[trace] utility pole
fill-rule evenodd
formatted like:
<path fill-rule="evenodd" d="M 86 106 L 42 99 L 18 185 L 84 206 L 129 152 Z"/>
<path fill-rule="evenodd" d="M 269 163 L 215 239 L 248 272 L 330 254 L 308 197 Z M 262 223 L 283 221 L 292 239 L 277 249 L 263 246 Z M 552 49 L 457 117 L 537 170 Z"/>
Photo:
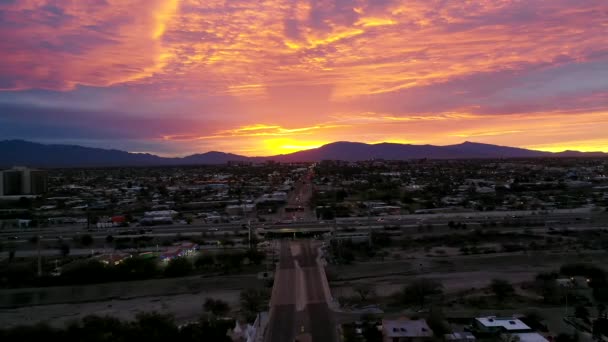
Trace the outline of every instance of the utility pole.
<path fill-rule="evenodd" d="M 368 231 L 369 229 L 368 236 L 368 244 L 371 249 L 372 246 L 372 234 L 371 217 L 371 211 L 368 206 Z"/>
<path fill-rule="evenodd" d="M 37 229 L 37 273 L 38 277 L 41 277 L 42 275 L 42 271 L 41 252 L 41 241 L 40 228 L 40 224 L 38 224 Z"/>
<path fill-rule="evenodd" d="M 248 222 L 247 226 L 248 228 L 248 243 L 249 249 L 253 248 L 251 246 L 251 219 L 249 219 Z"/>

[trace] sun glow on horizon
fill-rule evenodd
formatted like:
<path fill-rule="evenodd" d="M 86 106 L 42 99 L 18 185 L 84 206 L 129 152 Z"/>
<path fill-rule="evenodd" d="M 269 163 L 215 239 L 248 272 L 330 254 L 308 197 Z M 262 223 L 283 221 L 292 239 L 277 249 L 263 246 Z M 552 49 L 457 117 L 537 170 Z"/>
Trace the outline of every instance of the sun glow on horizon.
<path fill-rule="evenodd" d="M 608 50 L 605 35 L 608 4 L 605 0 L 568 1 L 560 0 L 525 3 L 513 0 L 473 2 L 452 1 L 438 4 L 426 0 L 396 1 L 359 0 L 352 2 L 335 0 L 313 1 L 269 0 L 254 1 L 140 0 L 86 1 L 0 1 L 0 50 L 11 51 L 0 60 L 0 136 L 33 140 L 41 137 L 59 142 L 95 140 L 96 147 L 115 147 L 164 155 L 215 150 L 253 156 L 280 154 L 315 148 L 334 141 L 447 145 L 469 141 L 550 151 L 571 150 L 608 151 Z"/>
<path fill-rule="evenodd" d="M 290 138 L 278 138 L 276 139 L 269 139 L 263 140 L 264 151 L 271 154 L 269 155 L 287 154 L 300 151 L 313 149 L 318 148 L 328 143 L 327 141 L 308 141 L 298 140 Z"/>

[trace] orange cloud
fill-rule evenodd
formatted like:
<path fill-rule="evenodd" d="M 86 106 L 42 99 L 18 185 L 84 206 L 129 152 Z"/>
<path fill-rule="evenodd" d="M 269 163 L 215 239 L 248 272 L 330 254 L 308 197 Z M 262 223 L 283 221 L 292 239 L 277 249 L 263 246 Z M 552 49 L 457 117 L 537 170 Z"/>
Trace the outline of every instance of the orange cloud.
<path fill-rule="evenodd" d="M 122 0 L 88 1 L 26 0 L 0 3 L 0 51 L 9 51 L 0 58 L 0 89 L 15 91 L 39 88 L 75 93 L 83 85 L 122 93 L 111 98 L 101 94 L 96 104 L 117 112 L 133 110 L 143 116 L 184 117 L 198 123 L 183 129 L 160 127 L 149 134 L 157 141 L 191 146 L 198 149 L 226 147 L 252 154 L 303 148 L 337 140 L 394 141 L 443 144 L 472 138 L 491 143 L 525 146 L 562 146 L 565 141 L 598 145 L 608 130 L 606 96 L 606 4 L 605 0 L 573 1 L 562 0 L 525 2 L 517 1 L 391 1 L 191 0 Z M 28 101 L 38 105 L 42 100 L 35 92 Z"/>
<path fill-rule="evenodd" d="M 516 2 L 508 1 L 475 3 L 449 2 L 439 6 L 431 1 L 412 1 L 406 5 L 396 4 L 375 5 L 372 1 L 359 1 L 356 8 L 344 7 L 337 2 L 315 8 L 313 3 L 284 0 L 268 0 L 252 3 L 241 1 L 227 3 L 223 1 L 132 0 L 110 1 L 106 5 L 84 2 L 59 2 L 48 0 L 20 2 L 2 7 L 16 20 L 25 20 L 26 10 L 44 14 L 46 6 L 55 6 L 68 16 L 79 20 L 59 20 L 56 28 L 33 21 L 28 27 L 13 31 L 13 56 L 6 56 L 4 63 L 21 73 L 15 88 L 25 88 L 57 84 L 61 88 L 70 88 L 77 84 L 103 86 L 140 81 L 147 83 L 179 82 L 181 87 L 199 87 L 203 79 L 207 89 L 239 95 L 259 95 L 266 87 L 296 82 L 300 78 L 334 84 L 336 97 L 389 92 L 440 82 L 473 73 L 519 68 L 526 63 L 549 63 L 564 56 L 583 61 L 587 54 L 603 44 L 605 2 L 590 1 L 576 9 L 569 8 L 560 1 L 534 4 L 534 13 L 543 13 L 542 17 L 521 27 L 508 13 L 526 10 Z M 45 41 L 58 47 L 52 55 L 39 55 L 36 48 L 21 49 L 17 40 L 27 40 L 45 36 Z M 85 50 L 74 53 L 62 51 L 66 37 L 77 37 L 80 43 L 90 41 Z M 285 22 L 293 23 L 291 33 Z"/>
<path fill-rule="evenodd" d="M 4 88 L 13 90 L 33 88 L 43 88 L 69 90 L 78 85 L 105 86 L 135 81 L 152 76 L 163 68 L 170 59 L 171 51 L 164 46 L 162 39 L 173 16 L 177 14 L 179 0 L 112 0 L 105 2 L 91 2 L 83 1 L 69 2 L 46 0 L 33 1 L 21 1 L 0 5 L 7 25 L 16 25 L 18 29 L 0 31 L 0 49 L 11 52 L 3 56 L 0 65 L 0 73 L 11 81 Z"/>

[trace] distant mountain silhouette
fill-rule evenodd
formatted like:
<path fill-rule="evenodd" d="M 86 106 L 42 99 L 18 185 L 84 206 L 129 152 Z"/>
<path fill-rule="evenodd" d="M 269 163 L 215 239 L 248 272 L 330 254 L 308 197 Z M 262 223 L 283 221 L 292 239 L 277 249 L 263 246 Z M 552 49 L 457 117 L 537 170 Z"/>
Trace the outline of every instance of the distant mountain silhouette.
<path fill-rule="evenodd" d="M 0 165 L 6 166 L 19 165 L 31 166 L 52 167 L 91 166 L 138 166 L 161 165 L 165 162 L 165 158 L 150 154 L 131 153 L 123 151 L 84 147 L 75 145 L 48 145 L 19 140 L 9 140 L 7 141 L 0 141 Z"/>
<path fill-rule="evenodd" d="M 211 151 L 206 153 L 200 154 L 196 154 L 188 156 L 181 158 L 173 158 L 177 161 L 180 161 L 184 164 L 224 164 L 230 161 L 253 161 L 255 158 L 229 153 L 220 152 L 216 151 Z"/>
<path fill-rule="evenodd" d="M 178 158 L 167 158 L 145 153 L 131 153 L 123 151 L 84 147 L 73 145 L 48 145 L 20 140 L 0 141 L 0 166 L 6 167 L 16 165 L 44 167 L 83 167 L 106 166 L 150 166 L 212 164 L 222 164 L 232 161 L 242 161 L 259 162 L 269 160 L 280 162 L 312 162 L 324 160 L 337 160 L 352 161 L 376 159 L 395 160 L 422 159 L 422 158 L 437 159 L 507 158 L 564 157 L 602 157 L 608 154 L 600 152 L 589 152 L 567 151 L 554 153 L 470 142 L 446 146 L 401 144 L 389 143 L 369 144 L 354 142 L 337 142 L 328 144 L 315 149 L 300 151 L 289 154 L 265 157 L 248 157 L 240 155 L 215 151 Z"/>
<path fill-rule="evenodd" d="M 446 149 L 458 154 L 463 158 L 520 158 L 547 157 L 552 155 L 552 153 L 504 146 L 471 142 L 465 141 L 466 142 L 456 145 L 445 146 Z"/>

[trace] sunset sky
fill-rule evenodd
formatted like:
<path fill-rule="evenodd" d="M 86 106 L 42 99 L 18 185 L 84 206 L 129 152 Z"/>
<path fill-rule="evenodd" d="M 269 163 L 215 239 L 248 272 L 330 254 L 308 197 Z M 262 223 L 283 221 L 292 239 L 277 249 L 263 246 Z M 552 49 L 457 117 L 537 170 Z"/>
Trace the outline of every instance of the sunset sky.
<path fill-rule="evenodd" d="M 472 141 L 554 151 L 569 149 L 608 151 L 608 1 L 604 0 L 307 0 L 0 0 L 0 140 L 17 138 L 46 143 L 65 143 L 174 156 L 216 150 L 247 155 L 269 155 L 316 147 L 333 141 L 388 142 L 444 145 Z"/>

